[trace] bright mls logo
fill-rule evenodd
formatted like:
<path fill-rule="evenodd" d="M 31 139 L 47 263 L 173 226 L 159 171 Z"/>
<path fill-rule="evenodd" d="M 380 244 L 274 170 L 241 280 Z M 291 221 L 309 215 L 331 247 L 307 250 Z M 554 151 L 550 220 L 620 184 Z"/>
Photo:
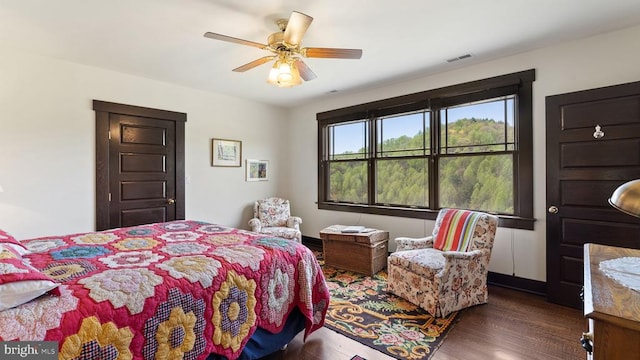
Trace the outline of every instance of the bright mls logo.
<path fill-rule="evenodd" d="M 54 341 L 10 341 L 6 342 L 0 342 L 0 358 L 4 360 L 24 359 L 35 360 L 54 360 L 58 358 L 58 343 Z"/>

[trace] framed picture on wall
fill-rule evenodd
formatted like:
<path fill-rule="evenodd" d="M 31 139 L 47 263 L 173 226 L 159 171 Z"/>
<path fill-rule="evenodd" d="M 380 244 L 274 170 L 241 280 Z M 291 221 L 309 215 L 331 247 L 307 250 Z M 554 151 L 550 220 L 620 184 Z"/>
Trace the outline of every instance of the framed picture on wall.
<path fill-rule="evenodd" d="M 246 159 L 246 181 L 267 181 L 269 172 L 268 165 L 268 160 L 262 160 Z"/>
<path fill-rule="evenodd" d="M 212 141 L 212 166 L 231 167 L 241 167 L 242 149 L 242 141 L 213 138 Z"/>

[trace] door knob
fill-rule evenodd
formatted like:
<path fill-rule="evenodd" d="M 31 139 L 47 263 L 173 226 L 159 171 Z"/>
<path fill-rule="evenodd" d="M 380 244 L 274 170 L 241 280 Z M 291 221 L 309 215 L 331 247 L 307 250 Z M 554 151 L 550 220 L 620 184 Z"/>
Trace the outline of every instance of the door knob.
<path fill-rule="evenodd" d="M 601 132 L 601 127 L 600 125 L 596 125 L 595 130 L 594 134 L 593 132 L 593 137 L 596 139 L 600 139 L 604 137 L 605 135 L 605 134 L 602 130 Z"/>
<path fill-rule="evenodd" d="M 558 209 L 556 206 L 552 206 L 550 207 L 549 207 L 548 211 L 549 213 L 554 214 L 558 213 L 559 210 Z"/>
<path fill-rule="evenodd" d="M 167 201 L 168 204 L 171 205 L 175 203 L 175 199 L 173 199 L 169 198 Z"/>

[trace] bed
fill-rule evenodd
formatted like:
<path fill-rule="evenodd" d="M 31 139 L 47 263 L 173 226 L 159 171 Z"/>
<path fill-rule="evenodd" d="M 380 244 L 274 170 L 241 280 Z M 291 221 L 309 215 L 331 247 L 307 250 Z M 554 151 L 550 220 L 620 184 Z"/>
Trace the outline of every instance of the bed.
<path fill-rule="evenodd" d="M 6 288 L 18 284 L 20 288 L 30 288 L 32 300 L 18 296 L 0 301 L 0 341 L 58 341 L 60 359 L 84 358 L 143 359 L 231 359 L 260 357 L 289 341 L 304 327 L 305 337 L 322 326 L 329 302 L 329 293 L 318 262 L 310 250 L 297 242 L 199 221 L 182 220 L 88 233 L 37 238 L 18 242 L 6 233 L 0 232 L 0 284 L 5 295 L 16 289 Z"/>

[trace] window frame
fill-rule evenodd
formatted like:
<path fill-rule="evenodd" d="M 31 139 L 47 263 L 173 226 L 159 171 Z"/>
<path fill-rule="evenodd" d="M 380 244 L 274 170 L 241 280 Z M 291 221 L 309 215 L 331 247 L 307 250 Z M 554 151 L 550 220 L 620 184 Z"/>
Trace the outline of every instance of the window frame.
<path fill-rule="evenodd" d="M 516 95 L 515 118 L 517 122 L 515 135 L 516 153 L 514 160 L 514 216 L 497 214 L 500 218 L 500 226 L 504 227 L 533 230 L 535 220 L 533 216 L 533 143 L 532 84 L 535 79 L 535 69 L 523 71 L 416 93 L 319 113 L 316 116 L 318 124 L 318 209 L 435 220 L 439 209 L 380 205 L 371 202 L 375 200 L 375 187 L 372 183 L 367 184 L 369 204 L 328 201 L 329 172 L 325 170 L 329 161 L 326 157 L 329 138 L 328 133 L 329 125 L 360 120 L 375 121 L 380 117 L 422 110 L 431 110 L 431 116 L 436 125 L 440 121 L 438 112 L 440 108 L 496 98 L 507 95 Z M 375 154 L 376 139 L 373 131 L 369 131 L 369 162 L 378 160 Z M 428 190 L 432 197 L 430 205 L 437 204 L 438 200 L 434 182 L 430 181 Z M 438 148 L 439 128 L 431 128 L 431 145 Z M 368 179 L 374 179 L 375 167 L 368 164 Z M 432 162 L 428 165 L 430 174 L 437 165 Z"/>

